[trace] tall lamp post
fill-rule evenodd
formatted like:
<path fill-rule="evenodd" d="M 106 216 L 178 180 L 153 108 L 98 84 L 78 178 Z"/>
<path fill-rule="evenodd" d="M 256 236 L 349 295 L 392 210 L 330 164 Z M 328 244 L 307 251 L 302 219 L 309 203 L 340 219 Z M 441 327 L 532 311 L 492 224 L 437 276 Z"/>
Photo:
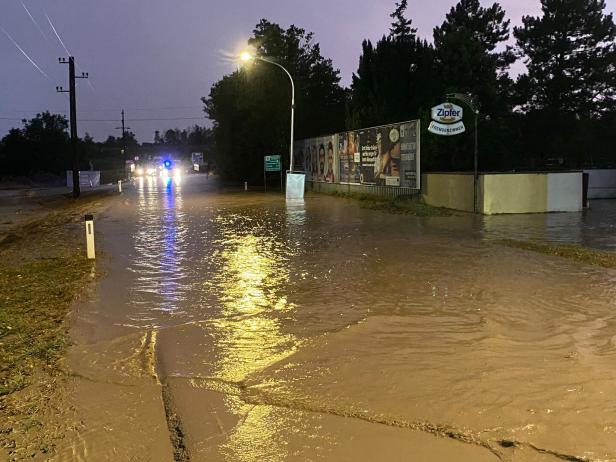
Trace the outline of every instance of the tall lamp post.
<path fill-rule="evenodd" d="M 258 56 L 246 51 L 240 54 L 241 61 L 245 63 L 256 60 L 271 64 L 281 69 L 287 76 L 291 84 L 291 114 L 290 137 L 290 145 L 289 150 L 290 166 L 289 171 L 287 174 L 287 189 L 289 186 L 289 176 L 293 175 L 294 165 L 293 144 L 294 146 L 294 122 L 295 100 L 295 88 L 294 81 L 289 71 L 285 67 L 278 63 L 261 56 Z M 302 187 L 301 195 L 303 199 L 303 185 Z M 289 199 L 289 195 L 287 192 L 287 196 Z"/>
<path fill-rule="evenodd" d="M 478 181 L 478 124 L 480 111 L 479 110 L 479 104 L 475 96 L 459 93 L 451 93 L 446 95 L 448 99 L 454 99 L 462 102 L 468 106 L 471 109 L 475 116 L 474 153 L 474 212 L 477 213 L 478 211 L 477 197 Z"/>

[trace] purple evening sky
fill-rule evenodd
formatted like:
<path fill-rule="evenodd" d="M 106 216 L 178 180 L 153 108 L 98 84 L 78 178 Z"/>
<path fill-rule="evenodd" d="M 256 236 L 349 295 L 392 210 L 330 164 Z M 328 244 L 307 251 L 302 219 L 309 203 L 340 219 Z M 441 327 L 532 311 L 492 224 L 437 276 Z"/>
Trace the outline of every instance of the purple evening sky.
<path fill-rule="evenodd" d="M 3 64 L 0 76 L 0 135 L 20 124 L 19 119 L 31 117 L 38 111 L 68 112 L 68 95 L 55 93 L 55 85 L 67 86 L 67 67 L 56 62 L 58 57 L 68 55 L 52 30 L 52 24 L 66 47 L 75 57 L 80 70 L 90 72 L 90 82 L 80 81 L 78 89 L 79 136 L 87 131 L 100 141 L 110 135 L 119 135 L 120 109 L 126 108 L 127 122 L 141 141 L 152 141 L 155 130 L 205 123 L 199 98 L 208 94 L 211 84 L 236 67 L 227 57 L 240 48 L 260 18 L 267 18 L 284 26 L 295 24 L 314 32 L 325 56 L 332 58 L 334 65 L 340 69 L 343 83 L 348 84 L 357 66 L 363 38 L 378 40 L 388 29 L 395 0 L 261 0 L 257 1 L 237 0 L 129 0 L 3 0 L 0 22 L 0 57 Z M 410 1 L 408 13 L 422 37 L 430 38 L 434 26 L 441 23 L 455 0 Z M 524 14 L 537 14 L 540 0 L 500 0 L 513 24 L 518 24 Z M 616 12 L 616 0 L 607 0 L 607 12 Z M 17 45 L 40 67 L 41 72 L 22 54 Z M 146 120 L 142 119 L 176 119 L 172 120 Z"/>

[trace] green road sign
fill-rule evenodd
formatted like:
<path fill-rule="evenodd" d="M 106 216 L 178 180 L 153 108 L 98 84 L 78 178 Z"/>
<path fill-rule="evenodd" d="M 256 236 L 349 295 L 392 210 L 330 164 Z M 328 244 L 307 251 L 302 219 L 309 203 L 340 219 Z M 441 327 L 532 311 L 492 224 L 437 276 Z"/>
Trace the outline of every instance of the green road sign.
<path fill-rule="evenodd" d="M 281 171 L 281 156 L 279 155 L 274 155 L 272 156 L 265 156 L 264 160 L 265 170 L 267 172 L 277 172 Z"/>

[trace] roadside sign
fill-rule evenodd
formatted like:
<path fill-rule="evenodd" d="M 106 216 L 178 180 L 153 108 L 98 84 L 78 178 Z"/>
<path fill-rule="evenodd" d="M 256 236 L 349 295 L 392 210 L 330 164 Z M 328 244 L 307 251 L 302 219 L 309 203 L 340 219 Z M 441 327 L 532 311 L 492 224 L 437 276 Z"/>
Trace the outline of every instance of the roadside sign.
<path fill-rule="evenodd" d="M 192 153 L 191 154 L 191 159 L 193 164 L 197 164 L 202 165 L 204 162 L 204 157 L 203 152 L 194 152 Z"/>
<path fill-rule="evenodd" d="M 264 169 L 263 173 L 264 177 L 264 188 L 267 192 L 267 172 L 280 172 L 281 192 L 283 189 L 283 179 L 281 163 L 281 155 L 272 155 L 270 156 L 264 156 Z"/>
<path fill-rule="evenodd" d="M 264 159 L 264 163 L 265 171 L 268 172 L 277 172 L 281 171 L 281 156 L 279 155 L 274 155 L 270 156 L 265 156 Z"/>
<path fill-rule="evenodd" d="M 443 136 L 452 136 L 460 134 L 466 131 L 463 121 L 463 108 L 452 103 L 444 103 L 432 108 L 431 115 L 433 120 L 428 129 L 432 133 Z"/>

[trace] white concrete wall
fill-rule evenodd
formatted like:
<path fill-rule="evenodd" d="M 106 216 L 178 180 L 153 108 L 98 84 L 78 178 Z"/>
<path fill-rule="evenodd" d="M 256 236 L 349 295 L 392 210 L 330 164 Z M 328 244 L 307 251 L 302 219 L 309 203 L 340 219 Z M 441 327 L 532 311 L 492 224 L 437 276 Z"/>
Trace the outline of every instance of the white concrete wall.
<path fill-rule="evenodd" d="M 583 210 L 583 172 L 573 172 L 569 173 L 548 173 L 547 202 L 547 212 L 578 212 Z"/>
<path fill-rule="evenodd" d="M 583 172 L 589 174 L 589 184 L 588 199 L 599 199 L 616 198 L 616 169 L 590 169 Z"/>
<path fill-rule="evenodd" d="M 80 186 L 87 187 L 95 187 L 100 186 L 100 171 L 79 171 L 79 180 Z M 72 188 L 73 186 L 73 182 L 72 171 L 66 171 L 67 179 L 67 187 Z"/>

